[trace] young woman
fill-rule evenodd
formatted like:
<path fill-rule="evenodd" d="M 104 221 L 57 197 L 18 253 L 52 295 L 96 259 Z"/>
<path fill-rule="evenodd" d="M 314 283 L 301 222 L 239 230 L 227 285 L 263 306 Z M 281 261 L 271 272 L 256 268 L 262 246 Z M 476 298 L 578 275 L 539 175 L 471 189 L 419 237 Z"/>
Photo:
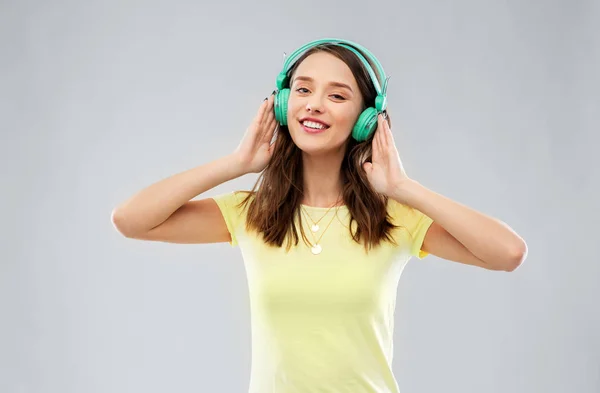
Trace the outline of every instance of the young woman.
<path fill-rule="evenodd" d="M 262 103 L 238 147 L 229 155 L 150 185 L 112 211 L 112 222 L 126 238 L 182 243 L 228 242 L 241 248 L 248 278 L 252 313 L 252 366 L 250 393 L 320 392 L 399 392 L 392 370 L 394 313 L 397 286 L 402 270 L 412 255 L 421 259 L 430 253 L 444 259 L 498 271 L 512 271 L 526 258 L 526 243 L 505 224 L 432 191 L 407 176 L 398 154 L 386 112 L 386 76 L 379 62 L 367 49 L 349 41 L 329 39 L 310 42 L 289 56 L 277 81 L 277 90 Z M 262 173 L 252 191 L 229 192 L 212 198 L 191 200 L 214 187 L 248 173 Z"/>

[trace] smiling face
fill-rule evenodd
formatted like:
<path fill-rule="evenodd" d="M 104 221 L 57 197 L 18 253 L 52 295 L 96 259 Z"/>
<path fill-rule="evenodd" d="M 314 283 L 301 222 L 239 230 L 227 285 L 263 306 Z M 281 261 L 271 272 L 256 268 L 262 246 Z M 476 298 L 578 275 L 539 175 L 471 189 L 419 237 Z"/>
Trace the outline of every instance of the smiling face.
<path fill-rule="evenodd" d="M 305 153 L 319 153 L 339 149 L 346 143 L 359 116 L 364 106 L 364 101 L 356 81 L 350 69 L 346 63 L 334 55 L 322 51 L 311 54 L 300 63 L 291 78 L 287 117 L 290 134 L 295 144 Z"/>

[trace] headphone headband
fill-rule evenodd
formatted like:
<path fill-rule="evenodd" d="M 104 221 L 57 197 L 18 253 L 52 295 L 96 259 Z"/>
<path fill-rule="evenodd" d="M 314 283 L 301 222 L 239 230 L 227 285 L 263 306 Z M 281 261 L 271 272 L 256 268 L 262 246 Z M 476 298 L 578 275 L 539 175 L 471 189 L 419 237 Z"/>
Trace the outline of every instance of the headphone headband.
<path fill-rule="evenodd" d="M 383 111 L 385 107 L 387 88 L 387 83 L 388 79 L 382 66 L 375 56 L 366 48 L 354 42 L 346 40 L 333 38 L 326 38 L 312 41 L 302 46 L 293 52 L 284 62 L 283 69 L 277 77 L 276 84 L 278 90 L 285 88 L 288 81 L 288 72 L 299 57 L 311 48 L 324 44 L 334 44 L 345 48 L 353 52 L 365 66 L 370 76 L 373 85 L 377 93 L 382 99 L 376 100 L 380 102 L 382 107 L 377 109 Z M 370 64 L 358 50 L 359 50 L 369 57 L 374 64 L 383 83 L 383 88 L 380 84 L 376 74 Z"/>

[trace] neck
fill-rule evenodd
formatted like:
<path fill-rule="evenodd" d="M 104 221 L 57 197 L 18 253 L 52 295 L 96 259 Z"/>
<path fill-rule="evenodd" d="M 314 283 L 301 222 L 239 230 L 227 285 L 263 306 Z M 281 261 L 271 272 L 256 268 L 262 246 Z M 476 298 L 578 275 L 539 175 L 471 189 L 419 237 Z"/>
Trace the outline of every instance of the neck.
<path fill-rule="evenodd" d="M 320 155 L 308 155 L 304 152 L 302 156 L 304 191 L 302 202 L 304 205 L 316 207 L 330 207 L 336 204 L 343 204 L 342 195 L 341 165 L 343 158 L 343 154 L 338 154 L 332 153 Z"/>

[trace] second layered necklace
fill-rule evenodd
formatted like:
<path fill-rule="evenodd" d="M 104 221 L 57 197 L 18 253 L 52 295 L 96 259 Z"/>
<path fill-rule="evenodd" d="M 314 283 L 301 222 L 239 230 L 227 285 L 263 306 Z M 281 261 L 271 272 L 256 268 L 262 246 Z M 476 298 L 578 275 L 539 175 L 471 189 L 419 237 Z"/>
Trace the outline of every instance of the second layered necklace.
<path fill-rule="evenodd" d="M 319 220 L 315 222 L 306 210 L 302 206 L 302 210 L 307 218 L 312 222 L 311 229 L 311 234 L 313 238 L 314 243 L 311 248 L 311 252 L 315 255 L 319 255 L 322 251 L 322 247 L 320 243 L 323 236 L 337 215 L 339 205 L 336 209 L 336 214 L 332 216 L 332 217 L 328 224 L 325 228 L 321 234 L 318 239 L 319 240 L 315 239 L 315 233 L 320 230 L 319 223 L 331 210 L 334 206 L 338 204 L 339 198 L 338 201 L 328 209 L 325 213 Z"/>

